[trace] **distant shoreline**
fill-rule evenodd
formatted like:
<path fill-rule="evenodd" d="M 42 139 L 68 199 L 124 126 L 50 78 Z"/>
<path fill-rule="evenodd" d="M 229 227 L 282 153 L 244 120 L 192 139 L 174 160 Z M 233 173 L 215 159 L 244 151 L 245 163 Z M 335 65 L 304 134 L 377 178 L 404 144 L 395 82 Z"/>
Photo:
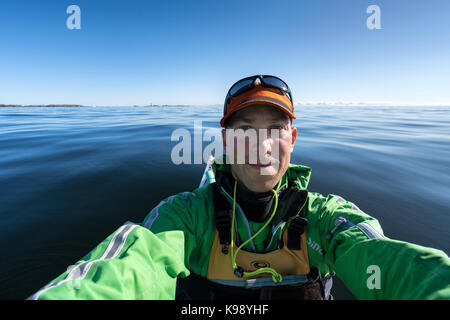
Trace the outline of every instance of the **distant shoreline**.
<path fill-rule="evenodd" d="M 0 107 L 93 107 L 91 106 L 82 105 L 70 104 L 59 104 L 39 105 L 12 105 L 8 104 L 8 105 L 4 104 L 0 104 Z M 165 105 L 167 104 L 161 105 L 152 104 L 150 105 L 140 105 L 120 106 L 112 106 L 115 107 L 182 107 L 191 106 L 189 105 Z"/>
<path fill-rule="evenodd" d="M 311 107 L 376 107 L 444 107 L 448 108 L 450 105 L 444 105 L 446 104 L 438 105 L 434 104 L 426 105 L 416 104 L 418 105 L 398 104 L 370 104 L 360 103 L 362 104 L 350 103 L 347 104 L 343 103 L 319 103 L 315 104 L 311 103 L 297 103 L 294 108 Z M 193 106 L 198 107 L 220 107 L 223 106 L 218 104 L 204 105 L 169 105 L 165 104 L 161 105 L 156 104 L 144 105 L 135 105 L 111 106 L 91 105 L 63 104 L 34 105 L 26 105 L 4 104 L 0 104 L 0 108 L 3 107 L 18 107 L 16 108 L 25 107 L 87 107 L 149 107 L 189 107 Z"/>
<path fill-rule="evenodd" d="M 0 107 L 84 107 L 83 105 L 67 104 L 59 104 L 41 105 L 10 105 L 0 104 Z"/>

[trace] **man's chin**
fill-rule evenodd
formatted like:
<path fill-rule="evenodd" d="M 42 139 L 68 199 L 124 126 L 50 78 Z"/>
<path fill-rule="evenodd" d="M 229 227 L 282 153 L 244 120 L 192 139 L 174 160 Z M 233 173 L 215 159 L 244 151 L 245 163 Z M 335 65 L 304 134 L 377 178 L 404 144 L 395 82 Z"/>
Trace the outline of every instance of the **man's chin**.
<path fill-rule="evenodd" d="M 260 193 L 263 192 L 267 192 L 273 189 L 278 182 L 277 176 L 278 170 L 272 166 L 258 166 L 247 164 L 248 169 L 247 173 L 249 173 L 247 182 L 251 182 L 251 186 L 247 186 L 251 191 Z"/>

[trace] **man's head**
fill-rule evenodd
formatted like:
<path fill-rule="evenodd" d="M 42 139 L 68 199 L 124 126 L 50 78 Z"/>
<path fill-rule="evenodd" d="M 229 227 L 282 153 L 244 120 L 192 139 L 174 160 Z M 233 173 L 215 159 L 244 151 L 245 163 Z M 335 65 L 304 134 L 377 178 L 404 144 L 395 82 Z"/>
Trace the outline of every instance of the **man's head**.
<path fill-rule="evenodd" d="M 272 81 L 267 87 L 263 86 L 265 78 L 256 78 L 256 83 L 247 82 L 248 86 L 247 90 L 242 90 L 233 96 L 228 93 L 224 108 L 224 116 L 221 121 L 221 125 L 226 128 L 222 131 L 223 143 L 228 155 L 233 154 L 231 161 L 231 171 L 234 177 L 249 190 L 258 193 L 267 192 L 274 188 L 286 171 L 290 162 L 290 155 L 293 150 L 298 130 L 292 126 L 293 108 L 290 92 L 287 86 L 279 88 L 271 86 Z M 240 156 L 243 161 L 238 161 Z"/>

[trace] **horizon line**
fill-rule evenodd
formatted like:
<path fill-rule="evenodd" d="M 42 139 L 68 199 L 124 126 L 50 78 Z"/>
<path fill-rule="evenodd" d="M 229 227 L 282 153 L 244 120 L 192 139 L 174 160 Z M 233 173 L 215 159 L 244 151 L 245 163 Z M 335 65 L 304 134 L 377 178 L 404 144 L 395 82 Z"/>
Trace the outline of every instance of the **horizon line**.
<path fill-rule="evenodd" d="M 341 101 L 309 101 L 307 102 L 304 101 L 300 102 L 294 103 L 294 107 L 311 106 L 357 106 L 390 107 L 450 107 L 450 103 L 404 103 L 382 102 L 363 102 Z M 132 104 L 115 105 L 101 104 L 56 103 L 44 104 L 5 104 L 0 103 L 0 107 L 56 107 L 60 106 L 75 107 L 165 107 L 163 106 L 172 107 L 202 106 L 207 107 L 215 106 L 220 107 L 224 105 L 222 103 L 202 104 L 152 104 L 144 104 L 140 105 Z"/>

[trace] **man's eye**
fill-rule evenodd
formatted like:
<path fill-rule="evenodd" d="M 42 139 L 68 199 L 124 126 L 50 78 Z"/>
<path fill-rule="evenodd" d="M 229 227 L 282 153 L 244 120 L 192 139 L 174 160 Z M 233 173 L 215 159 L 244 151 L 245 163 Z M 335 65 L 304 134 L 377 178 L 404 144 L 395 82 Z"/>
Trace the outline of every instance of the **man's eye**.
<path fill-rule="evenodd" d="M 271 129 L 275 129 L 280 130 L 284 127 L 280 125 L 274 125 L 269 128 Z"/>
<path fill-rule="evenodd" d="M 243 129 L 241 130 L 246 131 L 251 128 L 250 127 L 250 126 L 242 126 L 237 129 Z"/>

